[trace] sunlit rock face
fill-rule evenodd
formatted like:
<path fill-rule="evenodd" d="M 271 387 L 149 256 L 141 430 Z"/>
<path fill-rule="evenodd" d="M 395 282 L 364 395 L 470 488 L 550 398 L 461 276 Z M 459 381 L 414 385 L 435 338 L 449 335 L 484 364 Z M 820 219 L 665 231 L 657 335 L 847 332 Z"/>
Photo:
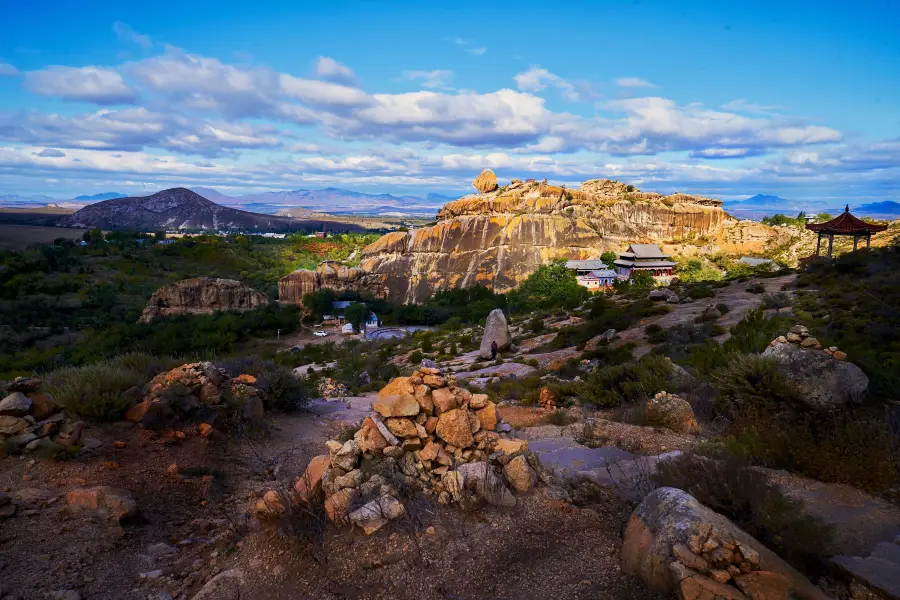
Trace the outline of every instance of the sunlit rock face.
<path fill-rule="evenodd" d="M 630 242 L 711 245 L 726 241 L 729 251 L 748 251 L 772 235 L 765 226 L 749 235 L 729 235 L 738 221 L 725 213 L 719 200 L 682 194 L 668 195 L 640 191 L 632 186 L 608 180 L 590 180 L 573 190 L 538 182 L 517 180 L 489 192 L 470 195 L 448 203 L 438 212 L 436 225 L 405 232 L 391 232 L 365 248 L 358 268 L 341 267 L 333 263 L 323 263 L 314 271 L 296 271 L 279 282 L 279 300 L 297 303 L 304 293 L 321 288 L 361 291 L 396 302 L 421 302 L 440 289 L 485 285 L 501 293 L 513 289 L 541 265 L 556 258 L 573 259 L 595 258 L 605 250 L 622 251 Z"/>

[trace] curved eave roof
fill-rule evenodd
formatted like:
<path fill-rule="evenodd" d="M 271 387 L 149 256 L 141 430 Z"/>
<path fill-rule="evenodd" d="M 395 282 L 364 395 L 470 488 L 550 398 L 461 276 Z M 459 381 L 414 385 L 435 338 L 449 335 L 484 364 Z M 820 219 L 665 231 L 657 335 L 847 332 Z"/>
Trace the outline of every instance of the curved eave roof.
<path fill-rule="evenodd" d="M 868 223 L 857 218 L 850 213 L 846 209 L 841 215 L 825 223 L 806 224 L 806 229 L 816 232 L 843 235 L 848 235 L 870 233 L 876 233 L 887 229 L 887 225 L 881 225 L 872 223 Z"/>

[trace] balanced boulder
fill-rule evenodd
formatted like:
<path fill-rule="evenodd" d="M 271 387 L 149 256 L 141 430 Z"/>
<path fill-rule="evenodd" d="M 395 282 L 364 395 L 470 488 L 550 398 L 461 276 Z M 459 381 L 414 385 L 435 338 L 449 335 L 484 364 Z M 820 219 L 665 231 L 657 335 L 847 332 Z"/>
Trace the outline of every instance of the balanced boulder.
<path fill-rule="evenodd" d="M 494 309 L 488 315 L 478 355 L 482 358 L 491 358 L 492 352 L 492 344 L 495 342 L 498 350 L 504 350 L 510 346 L 510 336 L 507 321 L 502 309 Z"/>

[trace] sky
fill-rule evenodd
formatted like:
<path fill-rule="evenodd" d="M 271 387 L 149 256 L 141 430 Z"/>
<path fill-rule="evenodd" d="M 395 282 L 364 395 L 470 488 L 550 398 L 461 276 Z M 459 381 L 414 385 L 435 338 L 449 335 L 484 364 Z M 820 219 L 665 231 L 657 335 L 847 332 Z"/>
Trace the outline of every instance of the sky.
<path fill-rule="evenodd" d="M 339 187 L 366 192 L 465 194 L 478 171 L 491 167 L 502 181 L 528 177 L 574 186 L 587 179 L 613 178 L 649 191 L 684 192 L 734 200 L 761 193 L 838 205 L 900 199 L 900 2 L 882 0 L 830 1 L 646 0 L 574 2 L 452 2 L 156 1 L 152 3 L 0 1 L 0 194 L 44 195 L 59 199 L 110 191 L 139 195 L 174 186 L 206 186 L 231 195 L 301 188 Z"/>

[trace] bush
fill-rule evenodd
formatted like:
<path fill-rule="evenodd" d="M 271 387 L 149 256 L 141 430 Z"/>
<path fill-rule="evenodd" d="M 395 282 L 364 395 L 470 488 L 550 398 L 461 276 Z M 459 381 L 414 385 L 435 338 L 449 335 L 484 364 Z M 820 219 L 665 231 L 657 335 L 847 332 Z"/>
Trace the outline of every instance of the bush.
<path fill-rule="evenodd" d="M 140 388 L 156 375 L 177 365 L 178 361 L 171 359 L 163 359 L 144 354 L 125 354 L 125 355 L 86 366 L 62 368 L 51 372 L 45 376 L 46 389 L 72 414 L 82 418 L 104 421 L 113 421 L 121 419 L 126 411 L 134 405 L 134 398 L 122 396 L 126 391 L 134 387 Z"/>
<path fill-rule="evenodd" d="M 723 303 L 717 303 L 716 307 L 722 315 L 727 314 L 730 310 L 727 304 Z"/>
<path fill-rule="evenodd" d="M 753 283 L 746 288 L 747 292 L 755 294 L 765 293 L 765 286 L 761 283 L 757 282 Z"/>
<path fill-rule="evenodd" d="M 419 365 L 424 357 L 423 353 L 419 350 L 416 350 L 411 353 L 409 361 L 414 365 Z"/>
<path fill-rule="evenodd" d="M 535 315 L 530 321 L 529 327 L 532 333 L 539 334 L 544 331 L 545 327 L 543 319 L 539 315 Z"/>
<path fill-rule="evenodd" d="M 559 409 L 545 415 L 542 419 L 542 422 L 546 424 L 561 426 L 566 426 L 576 421 L 575 417 L 571 416 L 566 410 Z"/>
<path fill-rule="evenodd" d="M 653 323 L 645 327 L 645 332 L 647 336 L 647 339 L 650 343 L 657 344 L 663 343 L 668 338 L 669 332 L 660 325 L 656 323 Z"/>
<path fill-rule="evenodd" d="M 831 527 L 805 514 L 803 503 L 786 495 L 775 485 L 769 482 L 765 473 L 753 469 L 738 461 L 716 461 L 689 455 L 685 455 L 659 463 L 654 480 L 658 485 L 674 487 L 688 492 L 703 504 L 727 517 L 794 566 L 806 571 L 817 571 L 824 566 L 832 536 Z"/>
<path fill-rule="evenodd" d="M 750 405 L 759 408 L 763 406 L 778 406 L 785 405 L 800 406 L 800 394 L 781 372 L 777 370 L 773 360 L 756 355 L 732 354 L 726 365 L 715 373 L 713 379 L 722 395 L 723 403 L 718 411 L 730 417 L 735 409 Z"/>
<path fill-rule="evenodd" d="M 282 365 L 253 355 L 216 362 L 217 366 L 223 369 L 231 377 L 236 377 L 242 374 L 248 374 L 258 378 L 255 386 L 260 391 L 267 409 L 275 409 L 288 412 L 302 408 L 307 404 L 313 395 L 307 387 L 307 382 L 294 374 L 292 369 Z"/>
<path fill-rule="evenodd" d="M 601 367 L 587 375 L 581 383 L 579 396 L 581 400 L 598 406 L 609 407 L 617 406 L 624 402 L 632 403 L 650 397 L 656 393 L 665 390 L 670 383 L 674 371 L 671 362 L 665 357 L 650 354 L 645 356 L 639 361 Z"/>
<path fill-rule="evenodd" d="M 772 293 L 767 293 L 762 296 L 762 306 L 767 309 L 781 309 L 790 306 L 793 302 L 791 295 L 782 291 Z"/>

